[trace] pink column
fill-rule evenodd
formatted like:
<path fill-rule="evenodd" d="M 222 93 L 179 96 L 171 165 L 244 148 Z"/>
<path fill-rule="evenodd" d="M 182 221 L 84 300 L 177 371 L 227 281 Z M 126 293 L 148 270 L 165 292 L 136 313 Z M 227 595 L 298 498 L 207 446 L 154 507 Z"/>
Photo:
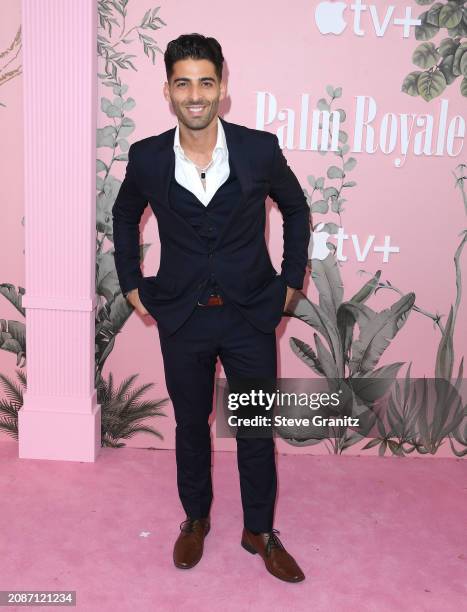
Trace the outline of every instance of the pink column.
<path fill-rule="evenodd" d="M 26 309 L 27 348 L 27 390 L 19 416 L 19 457 L 26 458 L 94 461 L 100 448 L 100 407 L 97 403 L 94 382 L 95 309 L 95 213 L 97 70 L 97 8 L 95 0 L 22 0 L 22 21 L 24 90 L 25 218 L 26 269 L 23 302 Z"/>

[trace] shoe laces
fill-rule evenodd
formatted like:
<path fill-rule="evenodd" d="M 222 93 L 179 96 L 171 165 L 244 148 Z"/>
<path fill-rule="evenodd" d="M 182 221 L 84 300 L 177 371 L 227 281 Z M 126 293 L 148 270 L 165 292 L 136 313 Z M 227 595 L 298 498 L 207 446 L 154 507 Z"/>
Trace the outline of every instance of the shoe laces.
<path fill-rule="evenodd" d="M 272 529 L 272 530 L 268 535 L 268 540 L 266 546 L 266 554 L 269 555 L 274 548 L 283 549 L 284 549 L 284 547 L 277 535 L 275 535 L 280 533 L 281 532 L 276 529 Z"/>

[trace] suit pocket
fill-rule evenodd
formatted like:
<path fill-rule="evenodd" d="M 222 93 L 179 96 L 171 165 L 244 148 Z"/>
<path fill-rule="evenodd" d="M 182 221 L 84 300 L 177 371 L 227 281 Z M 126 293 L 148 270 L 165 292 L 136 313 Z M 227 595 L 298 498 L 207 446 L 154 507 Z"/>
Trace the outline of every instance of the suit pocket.
<path fill-rule="evenodd" d="M 156 276 L 143 277 L 142 288 L 143 292 L 146 296 L 146 299 L 157 301 L 168 301 L 178 296 L 180 292 L 180 289 L 177 282 L 177 279 L 171 276 L 156 275 Z"/>
<path fill-rule="evenodd" d="M 262 268 L 259 270 L 255 270 L 247 274 L 247 285 L 248 289 L 252 291 L 260 289 L 267 285 L 271 280 L 277 276 L 277 272 L 272 265 L 268 268 Z"/>
<path fill-rule="evenodd" d="M 165 293 L 176 293 L 178 288 L 176 279 L 172 276 L 166 276 L 158 274 L 154 277 L 148 277 L 153 279 L 153 285 L 156 289 Z"/>
<path fill-rule="evenodd" d="M 146 299 L 145 286 L 145 282 L 147 279 L 147 277 L 141 277 L 138 283 L 138 296 L 141 302 L 148 312 L 150 312 L 150 310 L 147 305 Z"/>

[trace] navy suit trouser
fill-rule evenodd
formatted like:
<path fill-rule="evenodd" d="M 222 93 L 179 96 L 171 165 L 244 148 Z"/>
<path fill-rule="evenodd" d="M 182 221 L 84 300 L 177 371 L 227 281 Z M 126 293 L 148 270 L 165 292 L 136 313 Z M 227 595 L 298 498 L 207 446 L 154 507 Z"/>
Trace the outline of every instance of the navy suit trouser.
<path fill-rule="evenodd" d="M 211 461 L 211 434 L 208 420 L 213 406 L 216 361 L 219 356 L 229 385 L 232 378 L 262 378 L 275 379 L 277 375 L 276 332 L 264 333 L 247 321 L 235 304 L 227 301 L 221 306 L 197 306 L 183 325 L 172 334 L 167 336 L 160 334 L 161 349 L 163 358 L 167 390 L 173 404 L 176 424 L 176 455 L 178 491 L 182 505 L 187 515 L 193 519 L 209 516 L 212 500 Z M 252 438 L 236 436 L 237 461 L 239 473 L 244 526 L 253 531 L 264 532 L 272 530 L 277 484 L 274 437 Z"/>

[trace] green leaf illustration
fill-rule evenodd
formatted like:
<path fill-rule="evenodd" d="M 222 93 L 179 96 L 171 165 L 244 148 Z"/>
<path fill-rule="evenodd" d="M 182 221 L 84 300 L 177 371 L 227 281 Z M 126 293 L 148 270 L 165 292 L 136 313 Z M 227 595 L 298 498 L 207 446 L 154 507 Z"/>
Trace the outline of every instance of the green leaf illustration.
<path fill-rule="evenodd" d="M 419 45 L 414 51 L 412 59 L 414 64 L 424 69 L 427 69 L 432 67 L 437 63 L 440 58 L 440 56 L 434 44 L 426 42 Z"/>
<path fill-rule="evenodd" d="M 439 27 L 430 23 L 427 21 L 428 11 L 423 13 L 419 17 L 421 21 L 421 25 L 415 26 L 415 38 L 418 40 L 429 40 L 435 36 L 439 32 Z"/>
<path fill-rule="evenodd" d="M 326 375 L 322 367 L 316 354 L 310 346 L 306 343 L 295 337 L 291 337 L 289 340 L 289 343 L 293 352 L 306 364 L 316 373 L 321 376 Z"/>
<path fill-rule="evenodd" d="M 347 307 L 354 315 L 360 328 L 360 335 L 358 339 L 352 346 L 352 356 L 350 364 L 353 376 L 358 372 L 363 373 L 373 370 L 386 348 L 405 323 L 415 301 L 415 293 L 409 293 L 401 298 L 389 309 L 385 309 L 379 313 L 375 313 L 362 304 L 347 303 Z"/>
<path fill-rule="evenodd" d="M 438 51 L 444 58 L 450 55 L 454 55 L 456 51 L 459 46 L 459 42 L 456 41 L 451 38 L 446 38 L 441 41 Z"/>
<path fill-rule="evenodd" d="M 453 68 L 452 68 L 454 75 L 459 76 L 460 76 L 461 72 L 461 66 L 460 68 L 461 60 L 463 56 L 467 50 L 467 42 L 463 42 L 465 43 L 460 44 L 457 49 L 454 55 L 454 57 Z"/>
<path fill-rule="evenodd" d="M 337 323 L 337 310 L 342 301 L 343 295 L 343 285 L 337 260 L 330 252 L 324 260 L 313 259 L 313 266 L 312 279 L 319 293 L 319 305 L 333 321 Z"/>
<path fill-rule="evenodd" d="M 433 72 L 425 72 L 420 75 L 418 79 L 418 90 L 420 94 L 426 101 L 430 101 L 441 94 L 447 86 L 446 80 L 443 74 L 439 69 Z"/>
<path fill-rule="evenodd" d="M 427 23 L 431 24 L 438 27 L 440 26 L 439 19 L 440 12 L 444 5 L 440 2 L 437 2 L 428 10 L 426 18 Z"/>
<path fill-rule="evenodd" d="M 454 55 L 450 55 L 445 57 L 439 66 L 440 71 L 442 72 L 446 80 L 447 85 L 449 85 L 456 80 L 457 76 L 453 74 Z"/>
<path fill-rule="evenodd" d="M 450 312 L 448 317 L 442 338 L 439 344 L 436 358 L 435 375 L 438 378 L 444 378 L 450 381 L 452 373 L 454 357 L 453 340 L 453 308 L 451 304 Z"/>
<path fill-rule="evenodd" d="M 454 28 L 459 24 L 462 19 L 463 15 L 463 6 L 461 6 L 455 2 L 448 2 L 447 5 L 443 6 L 440 11 L 439 16 L 439 26 L 449 28 Z"/>
<path fill-rule="evenodd" d="M 327 171 L 327 177 L 333 179 L 338 178 L 342 178 L 344 175 L 342 169 L 336 166 L 330 166 Z"/>
<path fill-rule="evenodd" d="M 408 94 L 412 96 L 419 96 L 418 83 L 419 76 L 423 73 L 420 71 L 413 71 L 406 76 L 403 82 L 402 86 L 401 91 Z"/>

